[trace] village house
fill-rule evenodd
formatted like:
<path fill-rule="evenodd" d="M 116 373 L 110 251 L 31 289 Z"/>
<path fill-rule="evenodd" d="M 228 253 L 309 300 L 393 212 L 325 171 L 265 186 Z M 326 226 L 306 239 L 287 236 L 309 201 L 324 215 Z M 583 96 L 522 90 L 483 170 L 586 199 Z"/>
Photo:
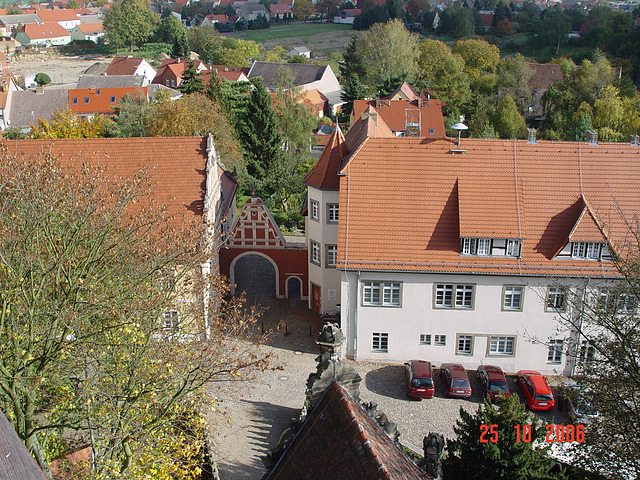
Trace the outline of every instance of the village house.
<path fill-rule="evenodd" d="M 70 42 L 71 38 L 69 32 L 57 22 L 50 22 L 46 23 L 31 23 L 25 24 L 19 32 L 17 32 L 15 38 L 23 45 L 35 44 L 38 45 L 64 45 Z"/>
<path fill-rule="evenodd" d="M 305 209 L 309 258 L 309 306 L 319 312 L 339 310 L 346 339 L 346 357 L 365 361 L 402 362 L 414 357 L 439 362 L 454 361 L 472 369 L 483 363 L 497 364 L 508 372 L 531 368 L 547 374 L 572 374 L 578 363 L 592 359 L 594 350 L 560 320 L 580 314 L 569 298 L 606 298 L 611 282 L 619 277 L 611 254 L 624 252 L 630 233 L 626 219 L 635 218 L 640 208 L 640 145 L 636 143 L 560 142 L 537 141 L 532 131 L 528 140 L 484 140 L 412 137 L 398 138 L 372 108 L 344 136 L 339 129 L 334 132 L 319 160 L 304 180 L 309 190 Z M 638 307 L 638 299 L 628 298 L 622 303 L 630 312 Z"/>
<path fill-rule="evenodd" d="M 104 73 L 109 76 L 120 75 L 137 75 L 145 77 L 145 85 L 152 82 L 156 75 L 155 69 L 143 58 L 136 58 L 129 56 L 124 57 L 114 57 Z"/>
<path fill-rule="evenodd" d="M 361 14 L 361 9 L 342 9 L 334 16 L 333 21 L 334 23 L 353 24 L 356 17 Z"/>
<path fill-rule="evenodd" d="M 70 34 L 71 40 L 89 40 L 97 43 L 99 38 L 104 37 L 105 33 L 102 22 L 97 23 L 85 23 L 78 25 L 72 29 Z"/>
<path fill-rule="evenodd" d="M 37 15 L 32 13 L 27 14 L 7 15 L 0 15 L 0 35 L 5 36 L 9 36 L 13 35 L 16 31 L 18 25 L 24 25 L 29 24 L 42 23 L 42 21 Z"/>
<path fill-rule="evenodd" d="M 70 32 L 75 27 L 81 24 L 81 20 L 75 10 L 71 9 L 54 10 L 48 9 L 40 10 L 36 13 L 43 23 L 55 22 Z"/>
<path fill-rule="evenodd" d="M 189 62 L 182 59 L 167 59 L 163 61 L 151 83 L 153 84 L 157 84 L 172 88 L 178 88 L 182 83 L 182 76 Z M 201 74 L 204 72 L 208 71 L 208 67 L 201 60 L 193 62 L 197 72 Z"/>

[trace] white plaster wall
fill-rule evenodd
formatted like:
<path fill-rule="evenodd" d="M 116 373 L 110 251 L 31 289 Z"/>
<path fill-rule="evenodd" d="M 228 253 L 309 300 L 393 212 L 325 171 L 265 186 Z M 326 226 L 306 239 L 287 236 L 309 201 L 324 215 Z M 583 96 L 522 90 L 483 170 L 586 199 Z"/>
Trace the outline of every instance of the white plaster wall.
<path fill-rule="evenodd" d="M 564 354 L 560 365 L 547 363 L 549 338 L 568 340 L 570 332 L 560 324 L 557 313 L 544 311 L 547 287 L 553 280 L 544 278 L 505 276 L 350 272 L 343 272 L 341 289 L 342 301 L 342 323 L 347 339 L 345 355 L 358 360 L 393 362 L 401 363 L 412 358 L 429 360 L 438 365 L 444 362 L 459 362 L 467 368 L 474 369 L 481 364 L 493 364 L 501 366 L 507 373 L 523 369 L 534 369 L 546 374 L 569 374 L 572 365 Z M 475 284 L 473 309 L 434 309 L 434 283 Z M 362 281 L 402 281 L 401 307 L 380 307 L 362 306 Z M 522 311 L 502 311 L 503 285 L 521 285 L 525 286 Z M 515 336 L 515 356 L 490 356 L 488 349 L 489 336 Z M 374 332 L 389 333 L 389 348 L 387 353 L 372 353 L 372 336 Z M 472 335 L 474 343 L 471 356 L 457 354 L 457 335 Z M 432 345 L 419 345 L 419 334 L 432 334 Z M 447 335 L 446 346 L 434 346 L 434 335 Z M 573 280 L 570 285 L 575 289 L 582 285 L 582 280 Z"/>
<path fill-rule="evenodd" d="M 327 223 L 327 204 L 338 203 L 339 191 L 326 191 L 308 187 L 309 210 L 306 220 L 306 238 L 309 251 L 308 261 L 309 269 L 309 282 L 321 287 L 321 312 L 331 312 L 336 311 L 340 302 L 340 272 L 334 268 L 326 268 L 326 245 L 337 245 L 338 229 L 338 223 Z M 319 266 L 311 262 L 311 240 L 321 244 L 321 265 Z M 319 217 L 317 221 L 311 218 L 311 201 L 317 201 L 319 205 Z M 329 299 L 329 290 L 335 290 L 335 299 Z M 311 284 L 309 286 L 309 306 L 312 306 Z"/>

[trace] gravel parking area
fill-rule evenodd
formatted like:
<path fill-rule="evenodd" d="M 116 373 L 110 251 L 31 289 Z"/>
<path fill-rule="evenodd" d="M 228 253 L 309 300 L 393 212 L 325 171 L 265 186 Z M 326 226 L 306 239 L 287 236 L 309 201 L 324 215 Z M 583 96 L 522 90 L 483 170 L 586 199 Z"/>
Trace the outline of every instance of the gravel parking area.
<path fill-rule="evenodd" d="M 218 463 L 223 480 L 239 479 L 252 480 L 261 478 L 265 471 L 261 459 L 278 441 L 279 436 L 290 424 L 291 419 L 297 417 L 304 400 L 306 381 L 310 373 L 315 372 L 318 350 L 314 340 L 321 323 L 302 306 L 275 302 L 264 317 L 264 328 L 268 330 L 282 320 L 287 326 L 287 336 L 283 328 L 273 336 L 270 348 L 275 355 L 274 364 L 280 365 L 283 369 L 263 372 L 251 380 L 240 382 L 223 382 L 212 387 L 211 393 L 219 399 L 218 412 L 210 416 L 211 433 L 215 446 L 215 458 Z M 418 401 L 409 399 L 405 394 L 404 365 L 352 362 L 362 378 L 360 390 L 361 400 L 376 403 L 399 428 L 401 440 L 421 449 L 423 437 L 432 432 L 439 432 L 450 438 L 454 436 L 453 427 L 459 416 L 460 407 L 475 413 L 481 398 L 481 388 L 474 371 L 468 371 L 473 393 L 471 399 L 452 399 L 444 396 L 445 386 L 439 375 L 439 369 L 435 369 L 436 396 L 432 399 Z M 567 423 L 567 417 L 556 409 L 538 414 L 542 419 L 556 423 Z M 511 390 L 523 398 L 516 385 L 514 376 L 507 376 Z"/>

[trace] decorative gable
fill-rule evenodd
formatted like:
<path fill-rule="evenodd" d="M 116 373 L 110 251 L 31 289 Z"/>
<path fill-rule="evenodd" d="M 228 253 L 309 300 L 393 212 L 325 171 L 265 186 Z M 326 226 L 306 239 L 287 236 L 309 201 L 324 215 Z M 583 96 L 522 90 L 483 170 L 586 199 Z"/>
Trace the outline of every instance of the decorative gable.
<path fill-rule="evenodd" d="M 285 248 L 285 243 L 284 238 L 272 216 L 268 209 L 261 199 L 257 197 L 251 197 L 244 205 L 236 223 L 232 236 L 227 242 L 229 247 L 268 248 Z"/>

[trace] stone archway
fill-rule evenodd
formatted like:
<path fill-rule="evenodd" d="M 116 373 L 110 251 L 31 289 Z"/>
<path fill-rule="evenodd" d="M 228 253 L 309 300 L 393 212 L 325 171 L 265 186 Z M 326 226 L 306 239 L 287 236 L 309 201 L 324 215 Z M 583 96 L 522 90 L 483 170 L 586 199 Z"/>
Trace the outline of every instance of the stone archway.
<path fill-rule="evenodd" d="M 230 270 L 231 284 L 236 286 L 231 291 L 235 294 L 246 293 L 246 301 L 247 305 L 259 304 L 264 306 L 272 303 L 273 299 L 278 297 L 278 271 L 277 266 L 273 260 L 267 256 L 259 252 L 247 252 L 240 255 L 233 260 Z"/>
<path fill-rule="evenodd" d="M 302 296 L 302 282 L 300 278 L 296 276 L 291 276 L 287 278 L 286 285 L 286 295 L 287 299 L 292 300 L 301 300 Z"/>

